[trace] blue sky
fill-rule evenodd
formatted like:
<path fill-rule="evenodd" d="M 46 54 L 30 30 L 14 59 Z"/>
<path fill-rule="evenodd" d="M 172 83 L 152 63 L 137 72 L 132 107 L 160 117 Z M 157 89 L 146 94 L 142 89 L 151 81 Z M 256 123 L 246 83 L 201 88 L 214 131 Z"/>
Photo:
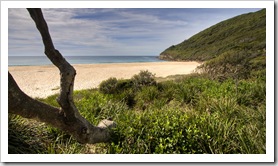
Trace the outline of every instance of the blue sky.
<path fill-rule="evenodd" d="M 199 8 L 177 8 L 173 9 L 169 8 L 156 9 L 148 8 L 121 8 L 117 9 L 111 8 L 91 8 L 87 9 L 83 8 L 79 9 L 70 8 L 60 9 L 50 8 L 48 9 L 42 9 L 45 18 L 48 24 L 49 28 L 55 47 L 65 56 L 84 56 L 119 55 L 158 55 L 168 47 L 179 43 L 199 32 L 219 22 L 241 14 L 260 10 L 261 9 L 243 8 Z M 9 9 L 9 20 L 8 24 L 9 28 L 8 40 L 9 44 L 9 56 L 44 56 L 44 50 L 40 36 L 26 9 Z"/>

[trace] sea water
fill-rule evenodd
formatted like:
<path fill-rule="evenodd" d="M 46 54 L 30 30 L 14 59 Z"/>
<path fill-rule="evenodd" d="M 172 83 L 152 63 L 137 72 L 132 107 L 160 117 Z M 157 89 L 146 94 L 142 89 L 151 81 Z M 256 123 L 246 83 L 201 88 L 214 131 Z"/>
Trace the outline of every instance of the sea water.
<path fill-rule="evenodd" d="M 143 62 L 163 62 L 163 60 L 161 60 L 156 56 L 68 56 L 64 58 L 71 64 L 90 64 L 111 63 L 124 63 Z M 9 56 L 8 59 L 8 65 L 11 66 L 29 66 L 44 65 L 48 65 L 52 64 L 50 60 L 45 56 Z"/>

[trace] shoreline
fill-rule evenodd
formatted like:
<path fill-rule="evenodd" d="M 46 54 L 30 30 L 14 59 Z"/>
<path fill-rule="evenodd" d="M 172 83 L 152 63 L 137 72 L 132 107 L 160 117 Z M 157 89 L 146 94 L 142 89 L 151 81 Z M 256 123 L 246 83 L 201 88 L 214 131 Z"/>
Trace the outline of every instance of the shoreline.
<path fill-rule="evenodd" d="M 166 77 L 171 75 L 184 74 L 190 74 L 201 63 L 193 61 L 181 62 L 176 62 L 168 61 L 166 62 L 153 62 L 119 63 L 110 63 L 88 64 L 71 64 L 76 70 L 77 76 L 76 74 L 75 81 L 74 90 L 79 90 L 86 89 L 97 88 L 100 83 L 104 80 L 106 80 L 111 77 L 114 77 L 118 79 L 128 79 L 137 74 L 142 70 L 147 70 L 154 74 L 157 77 Z M 44 98 L 54 94 L 59 93 L 59 84 L 60 80 L 59 71 L 54 65 L 43 65 L 41 66 L 9 66 L 8 69 L 14 78 L 21 89 L 28 95 L 32 97 L 37 97 Z"/>

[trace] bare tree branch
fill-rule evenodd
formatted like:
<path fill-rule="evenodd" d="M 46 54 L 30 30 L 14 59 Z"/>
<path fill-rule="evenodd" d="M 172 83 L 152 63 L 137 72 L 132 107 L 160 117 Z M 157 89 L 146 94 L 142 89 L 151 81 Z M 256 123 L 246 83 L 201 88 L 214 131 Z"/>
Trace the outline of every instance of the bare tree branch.
<path fill-rule="evenodd" d="M 73 102 L 73 95 L 72 97 L 73 92 L 74 80 L 76 73 L 75 69 L 71 66 L 54 46 L 50 35 L 49 32 L 47 24 L 43 16 L 41 9 L 27 9 L 35 23 L 37 28 L 41 34 L 45 49 L 45 53 L 46 55 L 56 67 L 58 67 L 60 71 L 60 95 L 57 100 L 68 119 L 70 121 L 75 118 L 75 114 L 79 114 Z"/>
<path fill-rule="evenodd" d="M 51 106 L 33 99 L 20 90 L 16 82 L 9 72 L 9 113 L 17 114 L 27 118 L 31 118 L 36 119 L 49 124 L 62 130 L 67 132 L 75 137 L 79 142 L 86 143 L 91 143 L 106 142 L 110 140 L 110 136 L 109 127 L 115 127 L 115 123 L 113 121 L 105 120 L 100 123 L 98 127 L 92 125 L 84 118 L 80 114 L 75 105 L 73 101 L 73 93 L 74 81 L 76 73 L 75 69 L 71 66 L 54 46 L 49 32 L 47 24 L 43 16 L 41 9 L 27 9 L 41 35 L 45 50 L 45 54 L 51 61 L 60 71 L 60 94 L 57 100 L 62 109 L 56 108 Z"/>

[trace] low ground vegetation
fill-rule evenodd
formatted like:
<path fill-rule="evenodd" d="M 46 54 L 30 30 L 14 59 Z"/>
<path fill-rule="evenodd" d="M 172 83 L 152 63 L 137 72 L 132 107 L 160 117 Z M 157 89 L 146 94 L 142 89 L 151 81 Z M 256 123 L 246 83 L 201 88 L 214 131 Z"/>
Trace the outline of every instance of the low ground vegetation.
<path fill-rule="evenodd" d="M 82 115 L 92 123 L 96 124 L 104 118 L 110 118 L 117 122 L 117 128 L 113 129 L 115 134 L 111 143 L 92 145 L 84 145 L 80 144 L 67 134 L 49 126 L 37 122 L 12 115 L 9 116 L 9 153 L 112 153 L 123 154 L 184 153 L 188 154 L 205 153 L 213 154 L 216 153 L 265 153 L 266 108 L 265 103 L 266 96 L 265 77 L 265 72 L 249 73 L 247 77 L 235 79 L 228 73 L 226 78 L 216 79 L 207 73 L 199 74 L 193 74 L 175 77 L 171 76 L 171 80 L 157 82 L 153 74 L 148 71 L 142 71 L 131 79 L 119 80 L 115 78 L 111 78 L 101 83 L 98 89 L 75 91 L 74 96 L 75 102 Z M 55 99 L 57 96 L 55 95 L 41 100 L 58 107 Z M 260 64 L 264 64 L 257 59 L 255 63 Z"/>

